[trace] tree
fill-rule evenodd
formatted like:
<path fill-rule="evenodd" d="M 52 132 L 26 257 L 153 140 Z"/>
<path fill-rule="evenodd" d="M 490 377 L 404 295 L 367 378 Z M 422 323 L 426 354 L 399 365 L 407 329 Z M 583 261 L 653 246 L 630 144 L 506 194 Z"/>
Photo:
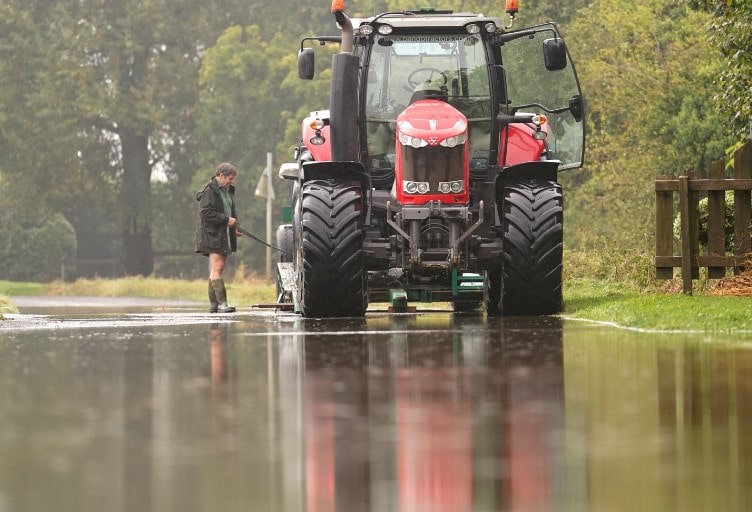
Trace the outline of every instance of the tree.
<path fill-rule="evenodd" d="M 732 120 L 734 129 L 739 139 L 752 138 L 752 0 L 686 0 L 691 6 L 712 13 L 712 17 L 707 26 L 710 43 L 718 50 L 725 60 L 725 66 L 719 73 L 716 80 L 719 89 L 714 99 L 720 110 Z"/>
<path fill-rule="evenodd" d="M 103 165 L 115 174 L 106 173 L 117 185 L 115 209 L 121 231 L 124 268 L 127 274 L 150 274 L 153 268 L 151 181 L 156 168 L 170 175 L 193 174 L 193 170 L 176 166 L 189 164 L 191 158 L 178 158 L 189 152 L 193 125 L 192 115 L 198 96 L 198 71 L 203 53 L 215 40 L 227 18 L 227 10 L 237 8 L 233 1 L 182 0 L 171 2 L 160 0 L 65 0 L 58 2 L 13 2 L 3 7 L 9 16 L 8 28 L 13 34 L 19 27 L 25 30 L 23 36 L 12 39 L 2 49 L 9 52 L 10 61 L 3 64 L 4 71 L 14 66 L 29 78 L 23 87 L 13 86 L 3 105 L 15 103 L 33 114 L 29 122 L 7 131 L 4 142 L 11 150 L 2 162 L 3 170 L 15 178 L 51 182 L 50 193 L 70 202 L 88 176 L 95 171 L 92 164 Z M 17 140 L 31 134 L 32 145 Z M 15 109 L 12 119 L 20 119 Z"/>
<path fill-rule="evenodd" d="M 588 0 L 567 0 L 556 2 L 529 2 L 523 1 L 519 2 L 519 10 L 512 28 L 517 29 L 533 24 L 552 21 L 558 24 L 566 24 L 575 18 L 578 9 L 588 4 Z M 441 9 L 451 9 L 457 12 L 478 12 L 490 17 L 506 17 L 505 10 L 505 2 L 498 0 L 438 0 L 428 3 L 433 7 Z M 419 4 L 413 1 L 399 0 L 389 0 L 381 2 L 362 1 L 354 2 L 356 9 L 361 6 L 361 15 L 371 15 L 385 10 L 398 11 L 416 8 Z M 376 4 L 379 4 L 379 10 L 375 9 Z M 368 9 L 373 3 L 374 9 Z"/>
<path fill-rule="evenodd" d="M 307 111 L 328 108 L 328 73 L 325 68 L 330 62 L 324 49 L 319 52 L 320 77 L 312 82 L 300 81 L 297 75 L 296 57 L 299 46 L 297 39 L 292 40 L 284 33 L 266 40 L 260 27 L 252 25 L 246 27 L 234 26 L 227 29 L 218 39 L 216 44 L 206 52 L 200 74 L 200 103 L 197 112 L 197 144 L 201 157 L 191 189 L 194 193 L 207 181 L 219 161 L 229 161 L 237 166 L 241 174 L 237 184 L 240 221 L 245 228 L 263 237 L 265 213 L 264 202 L 253 197 L 253 193 L 266 163 L 266 152 L 274 153 L 277 163 L 292 160 L 292 151 L 300 139 L 300 124 Z M 239 254 L 247 267 L 261 269 L 265 248 L 248 240 L 239 247 Z M 277 194 L 279 204 L 287 204 L 289 196 L 286 191 Z"/>
<path fill-rule="evenodd" d="M 655 176 L 661 174 L 678 174 L 687 170 L 702 168 L 707 162 L 720 158 L 730 139 L 726 122 L 711 105 L 712 83 L 722 64 L 696 28 L 708 21 L 705 14 L 691 11 L 679 1 L 657 0 L 628 4 L 615 0 L 600 0 L 580 12 L 577 18 L 567 29 L 567 42 L 575 60 L 587 104 L 588 124 L 586 167 L 583 171 L 564 175 L 568 225 L 579 225 L 580 229 L 568 230 L 569 247 L 586 246 L 604 237 L 621 250 L 637 248 L 647 251 L 652 246 L 654 210 L 653 183 Z M 598 217 L 599 223 L 589 222 Z"/>

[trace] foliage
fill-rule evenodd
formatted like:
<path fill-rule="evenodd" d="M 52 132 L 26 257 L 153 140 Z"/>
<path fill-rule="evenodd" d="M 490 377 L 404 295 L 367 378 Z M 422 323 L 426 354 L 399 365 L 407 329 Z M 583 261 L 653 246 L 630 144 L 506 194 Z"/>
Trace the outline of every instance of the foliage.
<path fill-rule="evenodd" d="M 34 212 L 37 219 L 61 211 L 77 231 L 79 257 L 117 256 L 127 235 L 139 234 L 146 250 L 192 253 L 196 192 L 220 161 L 231 161 L 239 167 L 238 200 L 242 225 L 263 238 L 266 205 L 252 195 L 269 151 L 274 152 L 274 168 L 289 159 L 300 137 L 300 121 L 307 112 L 328 106 L 329 55 L 335 47 L 316 48 L 317 76 L 312 82 L 297 80 L 295 60 L 301 36 L 336 33 L 327 2 L 214 0 L 134 1 L 62 0 L 58 2 L 2 2 L 0 10 L 0 177 L 13 182 L 16 191 L 2 207 Z M 585 169 L 564 174 L 567 247 L 585 254 L 603 251 L 598 275 L 620 275 L 607 269 L 627 254 L 632 267 L 652 250 L 653 197 L 652 180 L 656 174 L 677 174 L 719 158 L 736 137 L 728 133 L 752 102 L 743 95 L 749 93 L 749 0 L 704 4 L 707 10 L 688 10 L 687 0 L 648 0 L 637 4 L 605 0 L 566 0 L 562 2 L 523 2 L 514 27 L 550 20 L 560 23 L 578 70 L 587 102 L 588 144 Z M 386 10 L 416 9 L 424 4 L 411 0 L 347 0 L 349 14 L 366 17 Z M 503 3 L 493 0 L 435 0 L 433 6 L 503 17 Z M 243 239 L 237 256 L 251 271 L 263 268 L 264 247 Z M 289 196 L 286 182 L 275 180 L 275 218 Z M 698 27 L 712 26 L 712 47 Z M 162 177 L 159 183 L 148 181 L 152 174 Z M 718 108 L 712 97 L 727 105 Z"/>
<path fill-rule="evenodd" d="M 564 281 L 580 279 L 590 279 L 613 283 L 626 283 L 631 289 L 644 291 L 655 289 L 654 280 L 653 254 L 642 248 L 622 248 L 619 243 L 610 237 L 604 236 L 589 240 L 586 245 L 587 249 L 576 250 L 565 248 L 564 257 Z"/>
<path fill-rule="evenodd" d="M 752 138 L 752 0 L 726 0 L 720 1 L 698 0 L 686 0 L 692 6 L 712 13 L 712 18 L 707 25 L 709 41 L 718 50 L 725 60 L 725 65 L 715 81 L 719 88 L 714 100 L 719 109 L 731 119 L 738 139 Z"/>
<path fill-rule="evenodd" d="M 200 74 L 200 102 L 197 114 L 197 144 L 201 156 L 199 169 L 191 185 L 191 196 L 207 182 L 218 162 L 231 161 L 239 170 L 239 177 L 236 181 L 236 199 L 240 224 L 263 239 L 265 235 L 266 201 L 253 195 L 266 164 L 266 153 L 271 152 L 283 161 L 292 158 L 292 148 L 298 145 L 300 137 L 300 122 L 307 111 L 324 108 L 328 105 L 328 73 L 324 72 L 313 82 L 303 82 L 297 78 L 296 49 L 284 35 L 277 35 L 270 41 L 263 40 L 261 27 L 252 25 L 247 27 L 231 26 L 221 35 L 216 44 L 205 53 Z M 240 239 L 238 256 L 246 265 L 257 270 L 264 268 L 265 247 L 248 239 Z M 289 202 L 289 193 L 278 180 L 274 179 L 276 202 L 275 213 Z M 320 65 L 328 61 L 326 51 L 322 50 L 317 56 Z M 276 167 L 272 172 L 276 178 Z"/>
<path fill-rule="evenodd" d="M 724 198 L 725 216 L 724 228 L 725 238 L 725 250 L 730 253 L 733 252 L 734 244 L 734 192 L 729 190 L 725 194 Z M 697 208 L 698 212 L 699 228 L 698 233 L 699 243 L 701 247 L 706 248 L 708 244 L 708 197 L 699 199 Z M 677 212 L 674 219 L 673 228 L 675 240 L 681 241 L 681 214 Z M 749 227 L 752 232 L 752 220 Z"/>
<path fill-rule="evenodd" d="M 193 125 L 192 112 L 197 96 L 197 73 L 203 50 L 215 40 L 225 9 L 240 7 L 232 0 L 164 2 L 160 0 L 125 0 L 103 3 L 97 0 L 66 0 L 58 2 L 14 2 L 4 5 L 4 30 L 20 36 L 3 40 L 0 74 L 22 85 L 10 84 L 10 91 L 1 106 L 14 129 L 3 139 L 9 150 L 0 165 L 4 171 L 31 190 L 35 183 L 46 182 L 49 186 L 41 190 L 42 195 L 55 198 L 61 211 L 80 198 L 79 187 L 93 177 L 102 177 L 107 184 L 115 182 L 118 200 L 107 212 L 119 220 L 127 272 L 148 273 L 152 267 L 150 177 L 158 164 L 164 173 L 173 176 L 192 171 L 178 166 L 186 164 Z"/>
<path fill-rule="evenodd" d="M 497 0 L 436 0 L 424 3 L 406 0 L 389 0 L 384 2 L 371 2 L 365 1 L 355 2 L 357 14 L 368 16 L 372 15 L 383 10 L 398 11 L 418 8 L 425 5 L 429 5 L 438 9 L 452 9 L 456 12 L 480 12 L 490 17 L 505 17 L 505 2 Z M 562 24 L 568 23 L 576 16 L 577 10 L 589 3 L 585 0 L 571 0 L 560 2 L 520 2 L 520 8 L 513 25 L 513 29 L 522 28 L 529 25 L 551 21 Z M 380 6 L 377 11 L 377 4 L 384 4 Z M 356 6 L 362 6 L 359 11 Z M 374 8 L 369 9 L 372 3 Z"/>
<path fill-rule="evenodd" d="M 15 313 L 19 310 L 12 304 L 9 297 L 0 294 L 0 321 L 4 320 L 3 313 Z"/>
<path fill-rule="evenodd" d="M 18 216 L 6 211 L 0 217 L 0 232 L 4 233 L 0 248 L 0 266 L 3 278 L 13 280 L 30 280 L 46 282 L 60 277 L 64 265 L 70 265 L 74 260 L 76 249 L 76 241 L 74 229 L 60 213 L 44 218 L 40 222 L 19 220 Z"/>
<path fill-rule="evenodd" d="M 723 64 L 706 44 L 697 28 L 707 21 L 708 15 L 691 10 L 674 0 L 652 0 L 635 4 L 609 0 L 600 0 L 581 10 L 576 19 L 567 29 L 569 49 L 577 63 L 580 80 L 587 103 L 588 135 L 585 170 L 563 176 L 567 225 L 577 227 L 566 231 L 567 243 L 574 249 L 588 247 L 589 237 L 609 237 L 621 251 L 634 248 L 647 252 L 653 249 L 654 198 L 653 183 L 656 174 L 680 174 L 688 169 L 701 168 L 708 162 L 721 158 L 725 147 L 731 142 L 726 121 L 711 104 L 711 84 Z"/>

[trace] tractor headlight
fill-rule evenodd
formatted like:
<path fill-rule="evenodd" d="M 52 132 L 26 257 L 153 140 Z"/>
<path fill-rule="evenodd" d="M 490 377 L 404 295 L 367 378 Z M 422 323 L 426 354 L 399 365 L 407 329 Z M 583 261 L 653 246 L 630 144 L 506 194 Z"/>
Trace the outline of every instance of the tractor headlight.
<path fill-rule="evenodd" d="M 388 35 L 392 33 L 393 29 L 394 28 L 390 25 L 385 24 L 383 25 L 379 25 L 377 30 L 379 34 L 384 35 Z"/>
<path fill-rule="evenodd" d="M 359 33 L 363 35 L 369 35 L 373 33 L 373 26 L 369 24 L 364 24 L 359 27 Z"/>
<path fill-rule="evenodd" d="M 480 26 L 476 24 L 469 24 L 465 27 L 468 34 L 476 34 L 480 33 Z"/>
<path fill-rule="evenodd" d="M 464 182 L 461 180 L 455 180 L 457 181 L 440 182 L 438 187 L 440 192 L 446 194 L 452 193 L 456 194 L 461 193 L 464 189 Z"/>
<path fill-rule="evenodd" d="M 400 133 L 399 138 L 400 142 L 404 145 L 408 145 L 414 148 L 418 148 L 423 147 L 428 145 L 427 141 L 417 137 L 412 137 L 403 133 Z"/>
<path fill-rule="evenodd" d="M 464 144 L 466 142 L 467 136 L 465 133 L 458 135 L 449 137 L 443 140 L 440 144 L 441 146 L 448 147 L 452 148 L 460 144 Z"/>
<path fill-rule="evenodd" d="M 403 184 L 403 192 L 409 194 L 425 194 L 429 192 L 429 182 L 423 182 L 405 181 Z"/>

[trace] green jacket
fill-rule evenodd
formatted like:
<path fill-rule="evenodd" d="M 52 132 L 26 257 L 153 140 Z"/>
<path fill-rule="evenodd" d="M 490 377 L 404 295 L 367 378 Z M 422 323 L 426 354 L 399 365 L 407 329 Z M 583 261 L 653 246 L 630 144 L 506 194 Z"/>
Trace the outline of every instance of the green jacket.
<path fill-rule="evenodd" d="M 225 212 L 218 183 L 214 177 L 196 195 L 196 199 L 199 203 L 195 236 L 195 252 L 207 255 L 211 253 L 228 253 L 237 251 L 237 243 L 236 230 L 227 226 L 229 217 Z M 229 191 L 232 201 L 231 216 L 237 218 L 234 196 L 236 188 L 230 184 Z"/>

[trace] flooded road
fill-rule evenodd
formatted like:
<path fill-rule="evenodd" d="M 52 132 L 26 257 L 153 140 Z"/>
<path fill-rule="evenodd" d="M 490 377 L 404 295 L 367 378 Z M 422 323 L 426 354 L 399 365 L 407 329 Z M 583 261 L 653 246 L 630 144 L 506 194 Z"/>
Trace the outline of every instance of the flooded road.
<path fill-rule="evenodd" d="M 392 315 L 371 312 L 364 320 L 307 320 L 263 311 L 214 316 L 191 304 L 127 304 L 74 308 L 69 304 L 21 305 L 21 313 L 0 322 L 0 512 L 176 511 L 351 512 L 741 511 L 752 507 L 752 335 L 644 334 L 560 319 L 494 319 L 438 313 Z"/>

